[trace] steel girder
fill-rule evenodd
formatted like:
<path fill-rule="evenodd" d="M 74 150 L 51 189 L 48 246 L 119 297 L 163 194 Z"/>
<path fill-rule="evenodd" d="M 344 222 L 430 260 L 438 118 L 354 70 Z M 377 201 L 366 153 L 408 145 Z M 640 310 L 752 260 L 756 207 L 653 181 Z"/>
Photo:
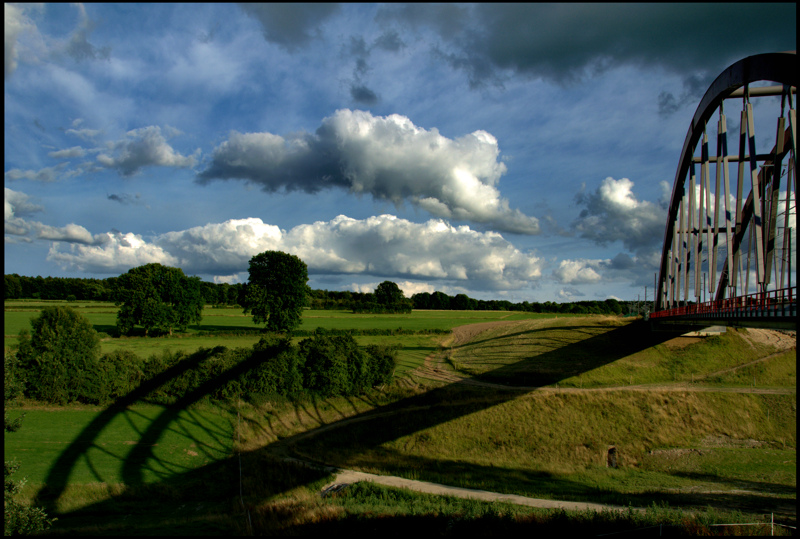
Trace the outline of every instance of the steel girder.
<path fill-rule="evenodd" d="M 787 153 L 794 159 L 796 147 L 796 119 L 790 92 L 789 128 L 779 122 L 776 147 L 768 154 L 756 155 L 753 133 L 753 116 L 749 98 L 796 91 L 797 79 L 796 51 L 753 55 L 734 63 L 719 75 L 708 89 L 697 107 L 683 145 L 673 187 L 665 230 L 656 296 L 655 312 L 679 305 L 682 287 L 684 305 L 689 301 L 689 266 L 694 260 L 696 294 L 699 290 L 704 232 L 706 236 L 711 288 L 716 281 L 715 300 L 724 297 L 728 282 L 728 274 L 736 271 L 738 261 L 731 258 L 743 240 L 748 221 L 754 221 L 759 230 L 755 235 L 756 266 L 760 283 L 771 264 L 771 258 L 766 255 L 766 249 L 774 249 L 775 222 L 780 171 L 770 190 L 765 191 L 766 177 Z M 744 102 L 738 156 L 727 156 L 727 137 L 724 114 L 720 113 L 717 140 L 717 157 L 711 158 L 708 153 L 707 123 L 727 98 L 742 97 Z M 717 245 L 719 240 L 720 172 L 725 172 L 724 189 L 726 220 L 724 228 L 727 256 L 717 282 L 715 273 L 717 266 Z M 727 162 L 739 162 L 739 176 L 736 194 L 730 192 Z M 709 215 L 711 197 L 709 163 L 716 163 L 716 188 L 714 192 L 714 216 Z M 742 184 L 744 176 L 749 176 L 754 188 L 743 202 Z M 749 88 L 750 83 L 764 81 L 781 84 L 776 88 Z M 699 200 L 695 200 L 696 164 L 700 165 Z M 762 197 L 769 197 L 768 215 L 763 215 Z M 697 146 L 702 141 L 701 158 L 694 157 Z M 727 207 L 732 197 L 736 200 L 736 209 Z M 765 163 L 759 171 L 759 159 Z M 743 169 L 749 162 L 750 171 Z"/>

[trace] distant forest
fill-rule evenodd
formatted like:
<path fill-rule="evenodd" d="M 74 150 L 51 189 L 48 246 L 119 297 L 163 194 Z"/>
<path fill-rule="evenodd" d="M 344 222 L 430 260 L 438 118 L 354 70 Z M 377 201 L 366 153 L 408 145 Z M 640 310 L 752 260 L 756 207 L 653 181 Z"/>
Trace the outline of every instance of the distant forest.
<path fill-rule="evenodd" d="M 584 301 L 560 303 L 550 302 L 527 302 L 515 303 L 505 300 L 478 300 L 461 293 L 453 297 L 439 291 L 431 293 L 426 292 L 414 294 L 410 299 L 414 309 L 520 311 L 543 313 L 604 314 L 626 314 L 636 311 L 636 302 L 620 301 L 609 299 L 602 301 Z M 7 273 L 4 277 L 4 299 L 32 299 L 78 301 L 92 300 L 101 301 L 114 301 L 116 276 L 103 279 L 86 278 L 30 277 Z M 365 307 L 376 304 L 374 294 L 361 292 L 314 290 L 309 289 L 308 307 L 312 309 L 335 309 L 362 312 L 368 311 Z M 239 299 L 245 293 L 246 284 L 213 283 L 200 281 L 201 289 L 206 304 L 223 307 L 240 305 Z"/>

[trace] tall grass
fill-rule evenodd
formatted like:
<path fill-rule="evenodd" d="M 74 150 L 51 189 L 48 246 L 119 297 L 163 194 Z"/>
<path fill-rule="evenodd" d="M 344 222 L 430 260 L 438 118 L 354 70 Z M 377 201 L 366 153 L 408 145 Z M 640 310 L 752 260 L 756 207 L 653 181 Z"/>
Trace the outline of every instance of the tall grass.
<path fill-rule="evenodd" d="M 673 347 L 669 341 L 615 356 L 613 361 L 603 364 L 597 361 L 599 356 L 612 354 L 629 343 L 619 342 L 620 338 L 634 339 L 647 328 L 634 329 L 630 321 L 611 318 L 573 318 L 554 320 L 528 321 L 508 326 L 501 326 L 482 333 L 475 341 L 451 350 L 449 363 L 466 375 L 481 375 L 495 382 L 517 385 L 529 374 L 542 376 L 546 372 L 561 387 L 585 388 L 696 381 L 718 371 L 739 366 L 766 356 L 775 350 L 767 345 L 752 344 L 741 335 L 741 330 L 731 328 L 721 335 L 703 338 L 683 338 L 683 346 Z M 769 380 L 785 386 L 791 379 Z M 791 376 L 790 369 L 784 368 L 785 376 Z M 712 384 L 716 378 L 708 378 L 705 383 Z M 765 376 L 761 376 L 763 383 L 769 382 Z"/>
<path fill-rule="evenodd" d="M 119 412 L 99 433 L 85 430 L 103 410 L 95 407 L 79 406 L 43 409 L 27 407 L 24 428 L 4 436 L 6 456 L 20 459 L 20 475 L 27 477 L 29 484 L 42 486 L 50 478 L 64 474 L 70 474 L 63 480 L 76 484 L 102 483 L 135 485 L 162 481 L 171 476 L 215 462 L 231 454 L 233 426 L 231 417 L 220 410 L 208 406 L 179 411 L 171 420 L 156 443 L 144 453 L 137 453 L 143 460 L 132 463 L 131 458 L 144 432 L 165 413 L 166 407 L 153 405 L 138 405 Z M 70 470 L 55 470 L 56 463 L 69 444 L 81 446 L 82 456 Z M 125 470 L 135 468 L 139 471 L 133 476 Z"/>
<path fill-rule="evenodd" d="M 785 515 L 796 499 L 796 395 L 693 391 L 731 386 L 746 389 L 748 376 L 755 372 L 762 385 L 795 388 L 796 354 L 788 353 L 744 367 L 773 351 L 767 346 L 752 348 L 735 330 L 717 338 L 684 340 L 680 348 L 666 341 L 626 353 L 628 344 L 614 341 L 620 334 L 637 341 L 636 326 L 612 317 L 560 317 L 556 320 L 527 319 L 480 334 L 470 343 L 450 349 L 462 373 L 505 384 L 514 384 L 516 375 L 542 376 L 553 382 L 538 390 L 501 390 L 464 384 L 392 385 L 355 397 L 238 404 L 237 428 L 208 439 L 207 463 L 194 468 L 185 446 L 219 429 L 190 414 L 167 429 L 150 457 L 117 472 L 129 453 L 112 440 L 133 441 L 156 416 L 135 408 L 114 419 L 120 422 L 85 451 L 92 456 L 74 467 L 60 501 L 59 528 L 65 533 L 169 533 L 181 528 L 194 533 L 324 534 L 344 532 L 394 533 L 424 529 L 442 534 L 531 532 L 613 533 L 651 525 L 677 526 L 675 534 L 712 533 L 710 524 L 743 520 L 754 521 L 753 511 L 773 510 Z M 541 511 L 415 494 L 372 485 L 353 485 L 332 498 L 320 498 L 319 489 L 332 478 L 326 474 L 279 460 L 288 454 L 370 472 L 544 498 L 651 506 L 646 513 L 589 514 Z M 422 335 L 358 337 L 359 345 L 402 342 L 409 372 L 438 348 L 438 337 Z M 77 436 L 70 423 L 87 424 L 85 419 L 64 421 L 63 411 L 41 411 L 54 417 L 35 427 L 27 418 L 24 430 L 46 431 L 61 448 Z M 34 450 L 38 460 L 51 462 L 59 450 L 48 455 L 34 437 L 15 449 L 24 466 Z M 319 311 L 331 330 L 346 320 L 372 323 L 349 313 Z M 478 313 L 424 312 L 444 328 L 463 314 L 472 323 Z M 635 389 L 629 385 L 692 382 L 693 388 Z M 242 454 L 244 511 L 238 496 L 238 458 L 229 458 L 231 450 Z M 606 468 L 607 450 L 612 445 L 618 449 L 619 469 Z M 119 485 L 138 466 L 139 485 Z M 199 337 L 147 340 L 165 346 Z M 25 472 L 33 483 L 50 468 Z M 676 510 L 650 504 L 663 499 Z M 691 508 L 697 516 L 690 516 L 676 507 Z M 216 416 L 233 424 L 233 415 Z M 47 501 L 47 489 L 38 494 Z"/>
<path fill-rule="evenodd" d="M 714 528 L 714 524 L 724 524 L 753 522 L 752 518 L 734 510 L 708 510 L 689 515 L 666 504 L 652 504 L 644 511 L 569 511 L 553 509 L 535 509 L 494 502 L 488 502 L 422 494 L 364 482 L 350 486 L 327 499 L 327 506 L 337 509 L 334 514 L 320 512 L 313 522 L 292 529 L 293 532 L 323 534 L 342 532 L 350 534 L 368 533 L 372 534 L 411 535 L 424 530 L 426 534 L 457 537 L 527 535 L 534 533 L 551 535 L 572 534 L 592 536 L 635 532 L 656 535 L 714 535 L 720 533 L 735 535 L 769 535 L 771 531 L 769 517 L 757 519 L 763 524 L 757 526 Z M 778 535 L 790 535 L 790 530 L 778 528 Z"/>

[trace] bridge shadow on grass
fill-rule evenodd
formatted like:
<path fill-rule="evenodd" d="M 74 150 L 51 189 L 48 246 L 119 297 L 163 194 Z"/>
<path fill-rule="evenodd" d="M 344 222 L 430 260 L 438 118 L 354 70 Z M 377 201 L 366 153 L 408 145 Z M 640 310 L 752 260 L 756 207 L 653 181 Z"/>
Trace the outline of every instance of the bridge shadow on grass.
<path fill-rule="evenodd" d="M 104 430 L 120 417 L 127 418 L 133 429 L 137 431 L 138 439 L 131 441 L 132 449 L 122 461 L 121 474 L 122 482 L 130 487 L 145 484 L 149 471 L 163 478 L 185 471 L 185 466 L 155 455 L 154 450 L 162 436 L 169 430 L 181 429 L 188 439 L 192 439 L 189 429 L 182 424 L 187 416 L 198 427 L 204 430 L 206 435 L 220 442 L 221 431 L 210 430 L 188 408 L 231 380 L 235 379 L 258 364 L 260 360 L 253 358 L 242 362 L 213 380 L 203 384 L 163 409 L 154 420 L 145 419 L 140 427 L 132 420 L 136 412 L 130 409 L 131 405 L 148 403 L 148 395 L 186 372 L 196 368 L 215 354 L 213 349 L 206 349 L 193 354 L 183 361 L 150 379 L 128 394 L 120 398 L 101 412 L 83 429 L 60 455 L 48 473 L 45 482 L 48 498 L 57 500 L 67 487 L 69 475 L 79 463 L 87 459 L 87 452 L 91 449 L 106 451 L 97 442 Z M 202 443 L 197 443 L 193 451 L 206 451 L 208 456 L 213 456 Z M 97 479 L 103 481 L 102 475 L 95 472 Z"/>
<path fill-rule="evenodd" d="M 267 333 L 263 327 L 259 327 L 239 325 L 219 325 L 202 323 L 204 324 L 195 325 L 190 328 L 200 332 L 205 332 L 223 334 L 230 333 L 252 335 L 256 336 L 258 335 Z"/>
<path fill-rule="evenodd" d="M 104 333 L 108 335 L 117 335 L 118 331 L 116 325 L 110 324 L 93 324 L 93 328 L 96 332 L 100 333 Z"/>
<path fill-rule="evenodd" d="M 512 386 L 540 387 L 555 384 L 561 381 L 593 370 L 673 338 L 678 334 L 664 334 L 651 333 L 642 323 L 632 323 L 604 332 L 602 326 L 571 326 L 535 329 L 511 333 L 474 341 L 452 348 L 456 351 L 477 346 L 482 347 L 481 355 L 489 360 L 478 363 L 467 360 L 458 362 L 464 365 L 478 365 L 502 362 L 502 357 L 519 356 L 513 345 L 514 337 L 543 335 L 541 345 L 549 350 L 476 375 L 472 379 Z M 494 350 L 484 346 L 493 342 L 498 343 Z M 575 333 L 581 333 L 586 337 L 577 341 Z"/>
<path fill-rule="evenodd" d="M 322 449 L 315 453 L 325 455 L 326 443 L 336 455 L 336 463 L 346 464 L 368 450 L 380 450 L 385 443 L 509 401 L 529 391 L 518 388 L 509 391 L 481 388 L 462 380 L 349 417 L 340 409 L 341 420 L 278 441 L 268 446 L 243 455 L 244 494 L 258 493 L 261 499 L 252 501 L 256 506 L 262 499 L 324 478 L 327 473 L 299 468 L 275 459 L 274 452 L 309 443 Z M 139 440 L 122 464 L 122 482 L 145 495 L 148 503 L 153 503 L 147 492 L 161 493 L 156 498 L 172 497 L 174 506 L 187 499 L 218 500 L 231 511 L 238 484 L 239 474 L 232 459 L 225 459 L 197 470 L 167 474 L 159 485 L 145 485 L 145 468 L 159 461 L 153 450 L 160 437 L 176 420 L 181 412 L 207 395 L 256 366 L 259 361 L 253 358 L 245 361 L 186 395 L 167 408 L 141 432 Z M 672 333 L 651 333 L 644 323 L 634 322 L 582 341 L 568 343 L 564 347 L 481 375 L 493 379 L 520 379 L 520 372 L 527 372 L 522 385 L 549 385 L 561 379 L 597 368 L 675 337 Z M 60 518 L 67 517 L 54 512 L 56 502 L 66 492 L 69 473 L 86 454 L 87 448 L 111 421 L 134 403 L 145 402 L 148 394 L 184 372 L 195 368 L 214 352 L 197 354 L 157 376 L 121 399 L 98 415 L 60 456 L 47 477 L 45 487 L 39 492 L 38 500 Z M 516 470 L 504 470 L 505 474 L 522 476 L 535 483 L 553 484 L 553 491 L 569 497 L 594 496 L 585 486 L 571 484 L 568 479 Z M 539 374 L 535 373 L 534 362 L 562 361 L 571 357 L 582 357 L 579 368 Z M 414 461 L 414 465 L 426 469 L 443 469 L 442 477 L 458 477 L 461 464 L 423 458 Z M 301 409 L 324 424 L 324 417 L 313 400 L 295 403 L 299 418 Z M 102 508 L 129 499 L 130 493 L 75 512 L 75 516 L 90 513 L 99 514 Z M 350 406 L 357 410 L 356 402 L 350 399 Z M 493 467 L 491 473 L 496 474 L 500 471 Z"/>

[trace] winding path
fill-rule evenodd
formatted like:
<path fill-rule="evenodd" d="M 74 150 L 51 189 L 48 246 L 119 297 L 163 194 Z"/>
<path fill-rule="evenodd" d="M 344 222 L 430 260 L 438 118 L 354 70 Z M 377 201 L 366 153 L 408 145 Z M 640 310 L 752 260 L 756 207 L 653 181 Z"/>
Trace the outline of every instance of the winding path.
<path fill-rule="evenodd" d="M 290 456 L 290 448 L 279 443 L 280 448 L 273 448 L 274 454 L 285 460 L 334 474 L 334 479 L 323 487 L 321 494 L 325 496 L 358 481 L 368 481 L 387 486 L 407 489 L 423 493 L 514 504 L 538 508 L 571 510 L 616 511 L 632 510 L 642 512 L 645 508 L 633 508 L 594 503 L 543 499 L 457 487 L 393 476 L 380 475 L 328 466 Z M 634 385 L 596 388 L 521 387 L 478 381 L 452 371 L 439 368 L 433 361 L 437 354 L 432 354 L 414 374 L 420 377 L 448 383 L 463 383 L 495 389 L 514 391 L 578 392 L 641 391 L 724 392 L 789 394 L 796 393 L 796 389 L 726 388 L 692 386 L 687 383 Z M 371 413 L 327 424 L 294 437 L 293 443 L 336 428 L 359 422 L 411 411 L 410 407 L 399 410 Z M 452 347 L 467 343 L 486 330 L 502 325 L 513 324 L 512 320 L 465 325 L 454 329 L 451 343 L 446 343 Z M 766 360 L 796 346 L 796 337 L 781 336 L 769 330 L 753 330 L 752 341 L 767 342 L 781 351 L 746 365 Z M 741 366 L 706 375 L 720 374 L 746 366 Z M 420 411 L 430 406 L 422 406 Z"/>

